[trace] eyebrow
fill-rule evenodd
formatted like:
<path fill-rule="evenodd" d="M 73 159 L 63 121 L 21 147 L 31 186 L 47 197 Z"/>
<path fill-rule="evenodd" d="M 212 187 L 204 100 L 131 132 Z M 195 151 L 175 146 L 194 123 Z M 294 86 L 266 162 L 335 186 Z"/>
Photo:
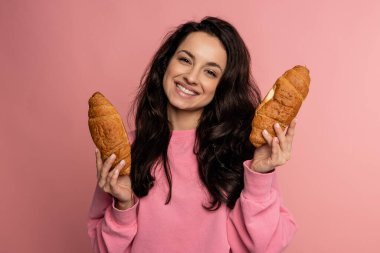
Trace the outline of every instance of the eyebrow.
<path fill-rule="evenodd" d="M 220 65 L 214 62 L 207 62 L 206 64 L 207 66 L 211 66 L 218 67 L 223 73 L 223 70 Z M 184 52 L 189 55 L 193 60 L 195 57 L 192 53 L 188 51 L 183 49 L 183 50 L 178 51 L 178 53 L 183 52 Z"/>

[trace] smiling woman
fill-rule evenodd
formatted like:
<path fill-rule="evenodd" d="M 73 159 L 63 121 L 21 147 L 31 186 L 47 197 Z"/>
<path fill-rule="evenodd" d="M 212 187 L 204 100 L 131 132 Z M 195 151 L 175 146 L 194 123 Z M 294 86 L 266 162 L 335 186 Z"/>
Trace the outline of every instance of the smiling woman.
<path fill-rule="evenodd" d="M 163 79 L 163 87 L 168 100 L 168 108 L 167 106 L 168 119 L 172 130 L 179 130 L 192 129 L 196 128 L 198 121 L 205 106 L 210 103 L 214 96 L 217 86 L 225 68 L 227 56 L 224 47 L 217 37 L 208 34 L 204 32 L 195 32 L 188 35 L 184 41 L 179 46 L 169 63 Z"/>
<path fill-rule="evenodd" d="M 280 252 L 288 245 L 297 229 L 293 217 L 283 205 L 276 178 L 276 169 L 267 166 L 271 160 L 289 154 L 289 149 L 281 150 L 283 146 L 291 146 L 291 138 L 287 138 L 282 128 L 275 128 L 281 144 L 270 141 L 256 150 L 249 140 L 252 119 L 261 99 L 260 91 L 251 78 L 249 52 L 244 42 L 235 28 L 228 22 L 215 17 L 206 17 L 199 22 L 191 21 L 181 25 L 169 34 L 154 56 L 142 79 L 135 101 L 135 131 L 128 133 L 131 143 L 131 175 L 119 176 L 122 164 L 110 172 L 115 157 L 110 157 L 103 163 L 97 153 L 98 183 L 91 206 L 88 224 L 88 232 L 95 252 L 146 252 L 187 253 L 200 252 L 217 253 L 240 252 Z M 295 123 L 289 129 L 293 137 Z"/>

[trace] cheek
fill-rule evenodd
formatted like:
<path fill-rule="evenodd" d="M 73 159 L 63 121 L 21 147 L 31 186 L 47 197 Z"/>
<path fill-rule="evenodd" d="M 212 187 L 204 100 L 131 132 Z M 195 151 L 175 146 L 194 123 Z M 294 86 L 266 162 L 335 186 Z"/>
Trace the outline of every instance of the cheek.
<path fill-rule="evenodd" d="M 168 86 L 169 81 L 170 83 L 170 78 L 174 77 L 173 76 L 173 68 L 172 64 L 169 64 L 167 68 L 163 77 L 163 83 L 164 89 L 168 88 L 164 86 Z"/>
<path fill-rule="evenodd" d="M 218 83 L 214 83 L 209 85 L 208 85 L 205 90 L 205 94 L 208 96 L 206 96 L 207 102 L 211 102 L 211 101 L 214 97 L 216 92 L 217 84 Z"/>
<path fill-rule="evenodd" d="M 216 82 L 211 82 L 207 87 L 207 93 L 213 96 L 214 96 L 218 85 L 218 81 L 214 81 Z"/>
<path fill-rule="evenodd" d="M 171 61 L 168 66 L 166 72 L 168 76 L 176 75 L 176 73 L 180 72 L 180 70 L 181 66 L 174 61 Z"/>

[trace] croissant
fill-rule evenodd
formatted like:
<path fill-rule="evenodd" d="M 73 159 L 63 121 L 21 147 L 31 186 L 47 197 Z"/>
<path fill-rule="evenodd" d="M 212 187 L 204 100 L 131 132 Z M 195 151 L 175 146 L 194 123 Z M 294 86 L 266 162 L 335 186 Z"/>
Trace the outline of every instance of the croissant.
<path fill-rule="evenodd" d="M 309 71 L 306 67 L 298 65 L 288 70 L 280 77 L 276 81 L 272 88 L 257 108 L 252 123 L 252 130 L 249 138 L 251 143 L 257 148 L 266 143 L 266 142 L 262 135 L 262 130 L 266 129 L 271 136 L 276 136 L 273 126 L 277 121 L 283 129 L 290 124 L 290 123 L 296 116 L 309 91 L 310 80 Z"/>
<path fill-rule="evenodd" d="M 112 165 L 111 170 L 122 160 L 125 160 L 125 165 L 120 172 L 119 175 L 130 175 L 131 159 L 131 149 L 128 137 L 122 119 L 112 104 L 99 92 L 95 92 L 88 101 L 89 106 L 88 117 L 88 122 L 89 128 L 93 141 L 100 152 L 102 160 L 105 161 L 113 152 L 116 156 L 116 158 Z"/>

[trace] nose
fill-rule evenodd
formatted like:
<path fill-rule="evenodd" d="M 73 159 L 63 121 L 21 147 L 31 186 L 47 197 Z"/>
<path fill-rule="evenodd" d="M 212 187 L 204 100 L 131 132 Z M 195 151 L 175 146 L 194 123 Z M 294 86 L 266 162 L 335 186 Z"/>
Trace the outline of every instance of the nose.
<path fill-rule="evenodd" d="M 197 72 L 196 68 L 191 68 L 184 76 L 184 78 L 187 83 L 191 85 L 193 85 L 197 84 L 198 80 L 198 70 Z"/>

